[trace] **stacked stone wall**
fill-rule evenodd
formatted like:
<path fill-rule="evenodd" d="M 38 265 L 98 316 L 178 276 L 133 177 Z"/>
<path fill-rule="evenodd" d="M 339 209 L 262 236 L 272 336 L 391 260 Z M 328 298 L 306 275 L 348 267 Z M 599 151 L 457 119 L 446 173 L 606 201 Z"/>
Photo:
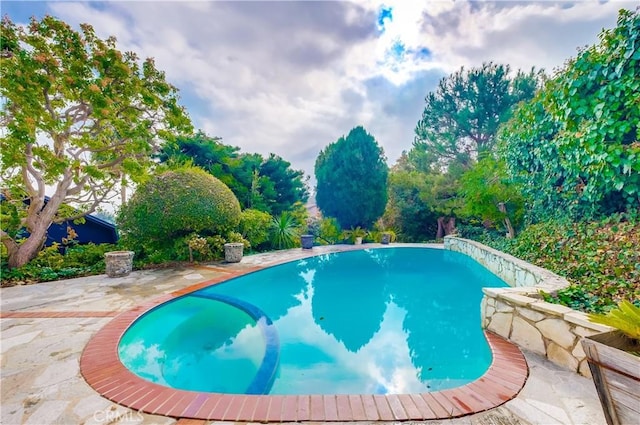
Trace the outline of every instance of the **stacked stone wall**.
<path fill-rule="evenodd" d="M 544 302 L 539 294 L 540 290 L 547 292 L 556 291 L 569 285 L 565 279 L 549 271 L 474 241 L 448 236 L 444 244 L 445 249 L 466 254 L 501 278 L 512 287 L 504 288 L 483 288 L 484 295 L 481 306 L 481 318 L 483 327 L 513 342 L 523 348 L 543 355 L 556 364 L 577 372 L 585 376 L 591 376 L 580 341 L 584 337 L 612 330 L 609 327 L 589 322 L 586 314 L 561 305 Z"/>

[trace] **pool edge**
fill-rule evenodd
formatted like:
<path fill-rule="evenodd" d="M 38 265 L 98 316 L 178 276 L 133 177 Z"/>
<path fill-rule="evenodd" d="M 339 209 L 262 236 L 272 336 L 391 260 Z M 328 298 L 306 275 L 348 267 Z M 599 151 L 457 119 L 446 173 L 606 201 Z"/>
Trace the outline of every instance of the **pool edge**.
<path fill-rule="evenodd" d="M 120 361 L 118 355 L 118 344 L 123 334 L 134 321 L 152 309 L 163 303 L 195 291 L 274 265 L 270 264 L 263 266 L 255 266 L 245 270 L 234 270 L 224 276 L 198 283 L 152 300 L 120 314 L 96 333 L 84 348 L 80 360 L 80 371 L 86 382 L 102 396 L 114 402 L 141 412 L 178 418 L 224 421 L 270 422 L 331 421 L 347 422 L 361 421 L 441 420 L 479 413 L 499 406 L 516 397 L 523 387 L 528 376 L 528 367 L 524 356 L 518 347 L 501 337 L 485 330 L 484 334 L 492 352 L 492 363 L 485 373 L 478 379 L 463 386 L 436 392 L 416 394 L 366 395 L 242 395 L 197 392 L 173 389 L 146 381 L 129 371 Z"/>

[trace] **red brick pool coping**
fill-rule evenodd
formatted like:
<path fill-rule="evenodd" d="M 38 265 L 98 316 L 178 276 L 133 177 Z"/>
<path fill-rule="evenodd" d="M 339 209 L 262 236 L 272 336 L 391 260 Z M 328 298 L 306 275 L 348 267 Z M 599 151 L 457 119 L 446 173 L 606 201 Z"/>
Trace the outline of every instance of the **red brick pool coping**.
<path fill-rule="evenodd" d="M 129 371 L 119 360 L 118 347 L 121 336 L 134 321 L 149 310 L 167 301 L 214 284 L 260 269 L 260 267 L 248 270 L 231 272 L 224 276 L 188 287 L 160 297 L 119 315 L 97 332 L 84 349 L 80 361 L 80 370 L 87 383 L 104 397 L 114 402 L 141 412 L 172 417 L 204 420 L 262 422 L 329 421 L 391 421 L 445 419 L 473 414 L 497 407 L 515 397 L 523 387 L 528 375 L 527 362 L 518 347 L 493 333 L 484 331 L 493 355 L 492 363 L 483 377 L 463 386 L 447 390 L 418 394 L 372 395 L 242 395 L 198 392 L 173 389 L 146 381 Z"/>

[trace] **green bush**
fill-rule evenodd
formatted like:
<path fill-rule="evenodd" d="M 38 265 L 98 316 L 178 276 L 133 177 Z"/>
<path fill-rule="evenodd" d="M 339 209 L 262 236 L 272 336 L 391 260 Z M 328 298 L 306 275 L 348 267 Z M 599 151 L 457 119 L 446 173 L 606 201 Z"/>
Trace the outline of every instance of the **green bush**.
<path fill-rule="evenodd" d="M 105 273 L 104 252 L 116 250 L 116 246 L 111 244 L 99 244 L 76 245 L 66 249 L 65 255 L 60 252 L 58 243 L 42 250 L 35 259 L 20 268 L 8 269 L 4 257 L 1 266 L 1 286 L 7 286 L 57 280 Z"/>
<path fill-rule="evenodd" d="M 532 225 L 527 228 L 515 239 L 510 241 L 503 238 L 483 241 L 503 251 L 564 276 L 572 284 L 568 287 L 553 294 L 544 294 L 547 301 L 563 304 L 572 308 L 588 312 L 599 312 L 606 311 L 625 299 L 631 301 L 640 300 L 640 224 L 637 218 L 617 215 L 599 222 L 572 223 L 567 221 L 554 221 Z"/>
<path fill-rule="evenodd" d="M 90 243 L 85 245 L 76 245 L 72 248 L 68 248 L 64 256 L 64 264 L 73 267 L 81 267 L 104 268 L 104 253 L 117 250 L 116 246 L 111 244 L 100 244 L 98 245 Z"/>
<path fill-rule="evenodd" d="M 182 169 L 167 171 L 139 186 L 131 200 L 122 207 L 118 219 L 123 245 L 136 252 L 140 260 L 149 257 L 154 262 L 164 259 L 181 260 L 188 260 L 188 243 L 185 237 L 194 233 L 204 236 L 225 235 L 237 228 L 240 220 L 240 208 L 237 198 L 225 184 L 199 168 L 187 167 Z M 175 249 L 174 255 L 166 251 L 172 244 Z"/>
<path fill-rule="evenodd" d="M 322 219 L 319 224 L 319 232 L 317 236 L 321 242 L 328 244 L 335 244 L 341 239 L 342 231 L 339 224 L 335 218 L 328 217 Z"/>
<path fill-rule="evenodd" d="M 352 244 L 356 242 L 356 238 L 360 238 L 364 239 L 370 233 L 365 229 L 364 229 L 359 226 L 355 227 L 352 227 L 348 230 L 344 230 L 341 235 L 341 239 L 347 241 Z"/>
<path fill-rule="evenodd" d="M 241 214 L 239 229 L 242 237 L 248 241 L 253 249 L 259 249 L 259 247 L 269 240 L 269 234 L 272 218 L 268 213 L 252 209 L 245 209 Z"/>
<path fill-rule="evenodd" d="M 299 223 L 294 218 L 292 214 L 288 212 L 284 212 L 279 216 L 273 218 L 270 229 L 270 240 L 271 244 L 274 249 L 288 249 L 296 246 L 300 246 L 299 235 L 298 231 Z"/>
<path fill-rule="evenodd" d="M 531 220 L 537 221 L 566 216 L 575 221 L 597 219 L 616 213 L 637 211 L 640 199 L 640 105 L 638 101 L 640 90 L 640 8 L 635 11 L 621 9 L 616 28 L 601 31 L 598 43 L 581 50 L 575 58 L 567 61 L 563 69 L 557 71 L 531 101 L 520 105 L 514 113 L 513 118 L 500 129 L 499 146 L 511 178 L 518 184 L 527 200 L 527 214 Z"/>

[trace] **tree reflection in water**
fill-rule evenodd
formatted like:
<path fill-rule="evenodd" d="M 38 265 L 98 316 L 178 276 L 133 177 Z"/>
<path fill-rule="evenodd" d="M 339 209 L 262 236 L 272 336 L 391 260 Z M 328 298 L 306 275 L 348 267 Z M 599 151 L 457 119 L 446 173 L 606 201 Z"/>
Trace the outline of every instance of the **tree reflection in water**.
<path fill-rule="evenodd" d="M 198 291 L 201 295 L 218 294 L 238 299 L 258 307 L 273 321 L 280 342 L 279 366 L 272 390 L 272 394 L 405 393 L 444 389 L 463 384 L 477 378 L 485 372 L 491 361 L 490 351 L 480 328 L 480 304 L 483 286 L 506 286 L 503 282 L 464 255 L 439 249 L 411 248 L 384 248 L 323 255 L 270 268 Z M 249 339 L 253 328 L 249 322 L 226 323 L 225 331 L 237 330 L 237 334 L 216 335 L 212 320 L 233 321 L 233 313 L 224 318 L 203 313 L 175 325 L 175 331 L 164 330 L 151 347 L 157 352 L 179 354 L 186 364 L 199 356 L 207 361 L 196 361 L 200 365 L 213 364 L 227 376 L 255 368 L 255 355 L 246 351 L 248 347 L 264 352 L 259 335 Z M 207 371 L 200 369 L 184 377 L 182 371 L 165 367 L 174 382 L 207 377 Z M 206 351 L 215 352 L 233 360 L 226 370 L 219 355 L 214 362 Z M 251 361 L 252 367 L 234 373 L 233 365 L 241 365 L 244 358 Z M 134 356 L 144 367 L 142 373 L 158 369 Z M 192 352 L 175 347 L 199 347 L 202 352 Z M 186 310 L 180 313 L 186 318 L 197 313 Z M 129 348 L 133 355 L 138 352 L 139 344 Z M 209 342 L 203 345 L 195 342 L 201 337 Z M 170 380 L 159 376 L 158 382 Z"/>

